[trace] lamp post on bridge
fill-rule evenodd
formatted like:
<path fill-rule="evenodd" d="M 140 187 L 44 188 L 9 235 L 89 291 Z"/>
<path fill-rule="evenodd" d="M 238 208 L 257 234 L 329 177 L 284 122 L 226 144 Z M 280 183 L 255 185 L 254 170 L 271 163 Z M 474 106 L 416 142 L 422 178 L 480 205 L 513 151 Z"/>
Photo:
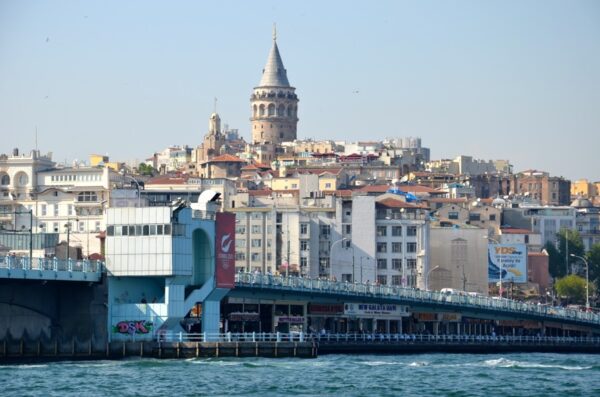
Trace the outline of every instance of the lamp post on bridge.
<path fill-rule="evenodd" d="M 436 270 L 440 268 L 440 266 L 438 265 L 428 271 L 426 275 L 425 282 L 425 287 L 426 291 L 429 291 L 429 277 L 432 271 Z"/>
<path fill-rule="evenodd" d="M 121 169 L 120 173 L 122 177 L 127 178 L 128 178 L 134 182 L 135 182 L 136 186 L 137 186 L 138 200 L 138 208 L 141 207 L 141 190 L 139 182 L 134 178 L 126 174 L 124 169 Z"/>
<path fill-rule="evenodd" d="M 589 265 L 587 260 L 583 257 L 574 254 L 570 254 L 570 256 L 576 258 L 580 259 L 585 263 L 586 267 L 586 310 L 589 310 L 590 306 L 589 299 Z"/>
<path fill-rule="evenodd" d="M 351 241 L 349 238 L 345 237 L 344 238 L 337 240 L 333 242 L 330 248 L 330 262 L 329 264 L 330 268 L 329 277 L 332 281 L 333 277 L 333 248 L 335 245 L 344 241 Z M 351 248 L 352 250 L 352 267 L 353 271 L 352 276 L 352 282 L 354 282 L 355 278 L 355 274 L 354 255 L 354 246 L 346 247 L 347 248 Z"/>

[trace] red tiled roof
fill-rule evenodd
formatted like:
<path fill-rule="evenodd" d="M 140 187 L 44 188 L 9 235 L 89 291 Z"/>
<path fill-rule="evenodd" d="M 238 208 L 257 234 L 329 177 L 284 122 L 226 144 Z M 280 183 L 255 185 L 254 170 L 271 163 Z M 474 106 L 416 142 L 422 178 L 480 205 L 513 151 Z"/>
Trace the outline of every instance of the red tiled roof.
<path fill-rule="evenodd" d="M 225 154 L 218 156 L 211 159 L 207 161 L 207 163 L 222 162 L 238 162 L 245 163 L 245 161 L 236 156 L 235 156 L 228 154 Z"/>
<path fill-rule="evenodd" d="M 370 193 L 385 193 L 391 187 L 388 185 L 368 185 L 361 188 L 360 191 Z"/>
<path fill-rule="evenodd" d="M 518 228 L 501 228 L 501 233 L 504 234 L 535 234 L 531 230 Z"/>
<path fill-rule="evenodd" d="M 377 201 L 376 204 L 379 205 L 390 208 L 425 208 L 424 206 L 412 204 L 404 201 L 391 198 L 387 198 L 380 201 Z"/>
<path fill-rule="evenodd" d="M 248 164 L 241 168 L 241 171 L 254 171 L 258 170 L 258 166 L 257 168 L 254 164 Z"/>

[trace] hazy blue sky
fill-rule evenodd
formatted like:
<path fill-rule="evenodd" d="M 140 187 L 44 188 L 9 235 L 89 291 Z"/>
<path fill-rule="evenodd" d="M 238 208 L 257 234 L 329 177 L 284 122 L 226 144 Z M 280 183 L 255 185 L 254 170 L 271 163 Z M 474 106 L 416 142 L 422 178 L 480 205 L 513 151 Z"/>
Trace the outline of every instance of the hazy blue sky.
<path fill-rule="evenodd" d="M 291 82 L 300 97 L 298 138 L 366 140 L 395 136 L 420 136 L 435 158 L 448 158 L 463 154 L 485 159 L 510 159 L 517 170 L 537 168 L 570 178 L 600 179 L 600 1 L 410 1 L 370 2 L 280 1 L 173 1 L 0 1 L 0 152 L 9 152 L 14 146 L 26 151 L 34 147 L 36 125 L 40 150 L 54 152 L 55 160 L 87 159 L 88 153 L 108 153 L 113 160 L 142 159 L 172 144 L 198 145 L 206 131 L 214 97 L 218 97 L 218 110 L 223 121 L 249 139 L 250 93 L 258 82 L 271 45 L 272 22 L 277 22 L 279 47 Z"/>

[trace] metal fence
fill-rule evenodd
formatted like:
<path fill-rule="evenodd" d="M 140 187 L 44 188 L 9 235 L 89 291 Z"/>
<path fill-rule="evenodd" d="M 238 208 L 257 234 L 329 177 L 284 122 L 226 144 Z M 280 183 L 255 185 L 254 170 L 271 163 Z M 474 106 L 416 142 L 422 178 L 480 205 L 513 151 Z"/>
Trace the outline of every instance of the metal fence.
<path fill-rule="evenodd" d="M 467 294 L 463 292 L 443 293 L 436 291 L 427 291 L 397 286 L 352 283 L 290 276 L 278 276 L 263 274 L 243 273 L 236 273 L 236 282 L 239 286 L 260 287 L 297 291 L 313 291 L 352 296 L 379 297 L 386 299 L 399 299 L 411 303 L 433 304 L 459 308 L 466 307 L 532 315 L 536 315 L 558 320 L 573 320 L 584 323 L 590 323 L 596 325 L 600 324 L 600 315 L 596 313 L 522 302 L 509 299 Z"/>
<path fill-rule="evenodd" d="M 336 344 L 345 343 L 368 344 L 467 344 L 475 345 L 486 344 L 542 345 L 579 345 L 583 344 L 596 346 L 600 345 L 600 337 L 572 337 L 538 336 L 503 336 L 481 335 L 434 335 L 412 334 L 379 334 L 357 333 L 333 334 L 307 334 L 302 332 L 294 333 L 259 333 L 255 332 L 249 333 L 190 333 L 165 331 L 156 334 L 156 341 L 161 342 L 308 342 L 313 341 L 323 344 Z"/>
<path fill-rule="evenodd" d="M 308 341 L 307 334 L 301 332 L 293 333 L 282 333 L 278 332 L 274 333 L 257 332 L 247 333 L 196 333 L 192 333 L 165 331 L 159 332 L 154 336 L 158 342 L 303 342 Z"/>
<path fill-rule="evenodd" d="M 8 255 L 6 256 L 0 256 L 0 268 L 20 270 L 61 271 L 91 273 L 100 273 L 103 269 L 103 262 L 94 260 L 82 259 L 84 260 L 72 259 L 65 260 L 54 258 L 33 258 L 16 256 Z"/>

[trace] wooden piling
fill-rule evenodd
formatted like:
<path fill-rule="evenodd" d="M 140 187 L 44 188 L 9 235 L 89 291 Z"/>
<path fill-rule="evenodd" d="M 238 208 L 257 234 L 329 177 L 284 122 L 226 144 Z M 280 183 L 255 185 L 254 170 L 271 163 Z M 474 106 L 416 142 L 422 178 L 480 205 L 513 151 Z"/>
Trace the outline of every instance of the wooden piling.
<path fill-rule="evenodd" d="M 200 343 L 198 342 L 196 342 L 196 358 L 200 357 L 199 356 L 199 347 Z"/>

